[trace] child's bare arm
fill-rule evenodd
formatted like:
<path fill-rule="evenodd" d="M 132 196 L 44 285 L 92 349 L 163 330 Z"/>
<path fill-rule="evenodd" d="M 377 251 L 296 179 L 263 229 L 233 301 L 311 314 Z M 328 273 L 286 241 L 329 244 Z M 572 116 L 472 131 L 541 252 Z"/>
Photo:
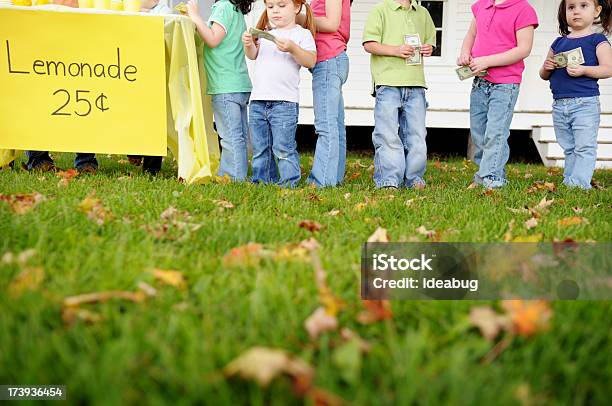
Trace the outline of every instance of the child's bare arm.
<path fill-rule="evenodd" d="M 283 52 L 289 52 L 293 57 L 298 64 L 307 68 L 312 68 L 316 63 L 316 51 L 309 51 L 305 50 L 293 41 L 289 39 L 283 38 L 277 38 L 275 42 L 279 50 Z"/>
<path fill-rule="evenodd" d="M 457 59 L 457 65 L 460 66 L 468 65 L 471 61 L 471 51 L 475 40 L 476 34 L 476 24 L 475 19 L 472 19 L 469 29 L 463 41 L 461 50 L 460 54 Z"/>
<path fill-rule="evenodd" d="M 535 30 L 533 26 L 529 26 L 521 29 L 516 32 L 517 42 L 517 46 L 509 50 L 502 53 L 486 56 L 474 58 L 470 64 L 470 68 L 475 72 L 479 72 L 487 69 L 491 67 L 504 66 L 511 65 L 528 57 L 531 51 L 533 45 L 534 31 Z"/>
<path fill-rule="evenodd" d="M 388 45 L 384 44 L 374 41 L 368 41 L 363 44 L 364 48 L 368 53 L 381 56 L 390 56 L 397 57 L 405 59 L 413 56 L 415 51 L 414 47 L 405 44 L 400 46 Z"/>
<path fill-rule="evenodd" d="M 546 59 L 543 65 L 540 69 L 539 73 L 540 77 L 544 80 L 549 80 L 551 75 L 557 67 L 556 63 L 553 57 L 554 53 L 552 49 L 549 49 Z"/>
<path fill-rule="evenodd" d="M 197 31 L 199 35 L 209 48 L 213 48 L 217 47 L 225 37 L 226 33 L 224 28 L 219 24 L 214 22 L 211 27 L 208 27 L 199 14 L 199 10 L 195 0 L 189 0 L 187 7 L 189 16 L 194 23 Z"/>
<path fill-rule="evenodd" d="M 580 66 L 585 69 L 584 75 L 595 79 L 606 79 L 612 77 L 612 50 L 611 46 L 607 43 L 603 43 L 598 46 L 596 50 L 597 59 L 598 59 L 599 66 Z M 568 73 L 570 72 L 568 66 Z"/>

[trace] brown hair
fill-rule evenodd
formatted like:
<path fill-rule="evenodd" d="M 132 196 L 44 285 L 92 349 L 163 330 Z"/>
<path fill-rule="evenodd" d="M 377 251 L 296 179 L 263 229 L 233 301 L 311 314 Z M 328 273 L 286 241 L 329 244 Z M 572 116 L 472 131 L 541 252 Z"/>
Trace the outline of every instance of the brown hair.
<path fill-rule="evenodd" d="M 612 34 L 612 0 L 592 0 L 596 7 L 601 6 L 601 11 L 599 16 L 594 23 L 602 26 L 604 33 L 608 34 Z M 570 32 L 566 17 L 566 0 L 562 0 L 559 6 L 558 17 L 560 35 L 569 35 Z"/>
<path fill-rule="evenodd" d="M 302 7 L 306 7 L 306 19 L 303 26 L 311 32 L 314 38 L 316 33 L 316 29 L 315 25 L 314 16 L 311 7 L 307 4 L 305 0 L 290 0 L 296 7 L 299 6 L 300 8 L 298 14 L 302 11 Z M 267 10 L 265 10 L 261 16 L 257 23 L 256 28 L 262 30 L 267 30 L 272 29 L 267 15 Z"/>

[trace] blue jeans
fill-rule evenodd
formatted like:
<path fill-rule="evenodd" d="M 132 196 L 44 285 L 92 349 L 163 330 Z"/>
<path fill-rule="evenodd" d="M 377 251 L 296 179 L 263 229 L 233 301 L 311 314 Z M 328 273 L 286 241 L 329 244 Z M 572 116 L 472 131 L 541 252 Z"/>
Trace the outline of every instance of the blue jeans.
<path fill-rule="evenodd" d="M 48 151 L 26 151 L 26 155 L 28 158 L 27 166 L 28 170 L 35 168 L 44 162 L 54 163 Z M 90 164 L 97 168 L 98 164 L 94 153 L 77 153 L 74 161 L 74 165 L 77 170 L 83 168 L 86 164 Z"/>
<path fill-rule="evenodd" d="M 579 187 L 585 189 L 591 189 L 591 181 L 597 158 L 597 139 L 600 121 L 600 106 L 599 97 L 583 97 L 556 99 L 553 104 L 553 120 L 557 141 L 563 149 L 565 154 L 564 175 L 564 184 L 571 187 Z"/>
<path fill-rule="evenodd" d="M 285 101 L 260 101 L 256 100 L 250 102 L 249 121 L 253 151 L 252 166 L 253 182 L 272 183 L 277 183 L 283 186 L 295 187 L 301 178 L 299 155 L 297 151 L 297 144 L 295 139 L 298 120 L 299 107 L 297 103 Z"/>
<path fill-rule="evenodd" d="M 348 56 L 343 52 L 337 56 L 328 60 L 319 62 L 311 70 L 314 79 L 312 79 L 315 129 L 317 136 L 315 155 L 312 170 L 307 181 L 314 184 L 318 187 L 334 186 L 340 183 L 344 178 L 346 158 L 346 129 L 344 123 L 344 104 L 342 92 L 342 86 L 348 78 L 349 64 Z"/>
<path fill-rule="evenodd" d="M 472 87 L 470 103 L 470 125 L 471 135 L 475 148 L 474 163 L 479 166 L 479 170 L 474 176 L 474 182 L 490 188 L 499 188 L 507 184 L 505 177 L 505 166 L 509 158 L 510 152 L 508 140 L 515 105 L 518 97 L 520 84 L 495 84 L 480 78 L 475 78 Z"/>
<path fill-rule="evenodd" d="M 247 107 L 250 95 L 247 91 L 242 93 L 228 93 L 212 95 L 212 103 L 215 122 L 217 131 L 221 139 L 221 154 L 220 165 L 218 175 L 221 176 L 227 175 L 234 180 L 242 181 L 246 179 L 248 170 L 247 149 L 248 125 L 248 114 Z"/>
<path fill-rule="evenodd" d="M 375 148 L 374 167 L 374 180 L 377 187 L 395 187 L 404 186 L 411 187 L 425 184 L 423 177 L 426 169 L 427 155 L 426 136 L 427 132 L 425 120 L 427 104 L 425 96 L 425 89 L 420 87 L 406 87 L 378 86 L 376 90 L 376 100 L 374 112 L 375 124 L 372 140 Z"/>

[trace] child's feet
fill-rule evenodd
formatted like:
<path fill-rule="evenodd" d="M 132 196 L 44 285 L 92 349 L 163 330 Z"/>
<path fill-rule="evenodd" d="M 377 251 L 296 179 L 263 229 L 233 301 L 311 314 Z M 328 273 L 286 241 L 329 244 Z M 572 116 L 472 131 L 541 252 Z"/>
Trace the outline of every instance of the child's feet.
<path fill-rule="evenodd" d="M 57 172 L 58 170 L 59 169 L 55 166 L 53 162 L 47 161 L 42 161 L 30 169 L 31 171 L 42 172 Z M 27 165 L 26 168 L 27 170 Z"/>

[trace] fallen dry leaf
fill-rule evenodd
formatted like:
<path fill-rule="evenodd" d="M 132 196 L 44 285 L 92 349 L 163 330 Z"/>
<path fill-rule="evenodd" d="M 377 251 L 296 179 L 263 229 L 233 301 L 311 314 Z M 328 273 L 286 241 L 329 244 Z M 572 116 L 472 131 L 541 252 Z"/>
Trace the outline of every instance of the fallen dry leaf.
<path fill-rule="evenodd" d="M 157 294 L 157 290 L 146 282 L 140 281 L 137 286 L 142 291 L 148 296 L 151 297 L 155 297 Z"/>
<path fill-rule="evenodd" d="M 45 197 L 41 194 L 37 192 L 27 194 L 18 194 L 8 195 L 0 194 L 0 201 L 6 201 L 13 212 L 20 215 L 24 214 L 41 202 L 45 200 Z"/>
<path fill-rule="evenodd" d="M 332 210 L 331 211 L 327 213 L 327 215 L 332 216 L 336 216 L 340 214 L 342 212 L 339 210 L 334 209 Z"/>
<path fill-rule="evenodd" d="M 390 241 L 388 233 L 386 229 L 379 227 L 378 227 L 374 233 L 367 239 L 367 242 L 372 243 L 382 242 L 385 243 Z"/>
<path fill-rule="evenodd" d="M 349 200 L 351 196 L 351 193 L 348 193 L 348 192 L 344 194 L 344 198 L 345 200 Z"/>
<path fill-rule="evenodd" d="M 533 217 L 525 221 L 525 226 L 528 230 L 533 228 L 537 226 L 538 224 L 538 219 Z"/>
<path fill-rule="evenodd" d="M 235 207 L 234 204 L 226 200 L 213 200 L 214 203 L 222 209 L 232 209 Z"/>
<path fill-rule="evenodd" d="M 426 236 L 431 239 L 435 239 L 436 235 L 436 231 L 434 230 L 427 230 L 427 228 L 423 225 L 422 225 L 416 229 L 417 232 L 422 235 Z"/>
<path fill-rule="evenodd" d="M 56 173 L 56 176 L 60 178 L 60 181 L 58 182 L 58 186 L 62 186 L 64 187 L 68 185 L 72 179 L 78 175 L 78 171 L 75 169 L 71 169 L 64 171 L 60 171 Z"/>
<path fill-rule="evenodd" d="M 574 216 L 570 217 L 568 217 L 558 220 L 558 225 L 561 226 L 579 225 L 585 223 L 585 219 L 580 217 Z"/>
<path fill-rule="evenodd" d="M 580 214 L 585 210 L 579 207 L 573 207 L 572 209 L 576 214 Z"/>
<path fill-rule="evenodd" d="M 62 310 L 62 318 L 65 324 L 70 325 L 74 324 L 78 320 L 83 321 L 90 324 L 96 323 L 104 320 L 103 316 L 97 313 L 84 309 L 77 307 L 64 307 Z"/>
<path fill-rule="evenodd" d="M 319 296 L 319 301 L 323 306 L 328 315 L 334 316 L 338 313 L 340 309 L 344 307 L 345 303 L 333 294 L 327 283 L 327 274 L 323 267 L 318 253 L 319 245 L 317 241 L 313 238 L 302 242 L 303 246 L 309 250 L 314 271 L 315 280 Z"/>
<path fill-rule="evenodd" d="M 156 280 L 160 281 L 164 284 L 172 286 L 178 289 L 183 289 L 187 286 L 183 275 L 180 271 L 170 270 L 157 269 L 153 269 L 151 272 Z"/>
<path fill-rule="evenodd" d="M 394 316 L 391 309 L 391 303 L 387 300 L 362 300 L 362 302 L 366 310 L 358 314 L 357 318 L 360 323 L 365 324 L 370 324 L 379 321 L 390 319 Z"/>
<path fill-rule="evenodd" d="M 556 187 L 554 183 L 551 182 L 537 181 L 529 188 L 528 187 L 527 193 L 532 193 L 544 190 L 550 192 L 554 192 L 556 191 Z"/>
<path fill-rule="evenodd" d="M 44 279 L 44 270 L 40 267 L 32 267 L 30 268 L 26 268 L 13 279 L 8 286 L 8 292 L 11 297 L 16 298 L 21 296 L 25 291 L 38 289 Z"/>
<path fill-rule="evenodd" d="M 547 330 L 549 326 L 549 322 L 553 314 L 552 310 L 548 302 L 543 300 L 535 300 L 531 301 L 521 300 L 504 300 L 501 304 L 503 309 L 506 311 L 512 323 L 512 328 L 514 333 L 523 336 L 529 337 L 539 332 Z"/>
<path fill-rule="evenodd" d="M 350 182 L 355 180 L 359 178 L 361 176 L 361 172 L 355 172 L 345 178 L 346 183 L 347 182 Z"/>
<path fill-rule="evenodd" d="M 501 331 L 509 329 L 510 324 L 510 320 L 507 316 L 498 314 L 490 306 L 481 306 L 479 307 L 475 307 L 470 310 L 469 319 L 471 324 L 478 327 L 483 337 L 489 341 L 493 341 Z"/>
<path fill-rule="evenodd" d="M 319 307 L 305 320 L 304 325 L 305 328 L 309 334 L 310 338 L 313 340 L 317 339 L 321 333 L 328 331 L 332 331 L 338 329 L 338 322 L 337 318 L 333 315 L 328 314 L 324 307 Z"/>
<path fill-rule="evenodd" d="M 302 220 L 298 225 L 299 227 L 307 230 L 314 233 L 320 231 L 323 227 L 321 224 L 315 221 L 311 220 Z"/>
<path fill-rule="evenodd" d="M 223 258 L 223 264 L 226 266 L 249 266 L 258 265 L 264 255 L 264 249 L 263 245 L 256 243 L 249 243 L 239 247 L 232 248 Z"/>
<path fill-rule="evenodd" d="M 79 210 L 86 214 L 89 219 L 93 221 L 98 225 L 102 225 L 113 217 L 111 212 L 104 207 L 99 199 L 95 197 L 96 193 L 97 192 L 93 191 L 78 205 Z"/>
<path fill-rule="evenodd" d="M 64 298 L 63 303 L 64 307 L 73 307 L 91 303 L 100 303 L 108 301 L 112 299 L 117 299 L 126 300 L 138 303 L 144 301 L 145 297 L 144 292 L 118 291 L 105 291 L 101 292 L 97 292 L 78 295 Z"/>
<path fill-rule="evenodd" d="M 227 365 L 223 370 L 225 376 L 230 377 L 237 375 L 244 379 L 253 380 L 261 386 L 265 387 L 269 385 L 271 381 L 281 374 L 287 374 L 295 381 L 297 380 L 302 381 L 302 384 L 309 387 L 312 381 L 314 374 L 314 369 L 305 362 L 288 354 L 287 352 L 277 349 L 262 347 L 253 347 L 242 354 Z"/>

